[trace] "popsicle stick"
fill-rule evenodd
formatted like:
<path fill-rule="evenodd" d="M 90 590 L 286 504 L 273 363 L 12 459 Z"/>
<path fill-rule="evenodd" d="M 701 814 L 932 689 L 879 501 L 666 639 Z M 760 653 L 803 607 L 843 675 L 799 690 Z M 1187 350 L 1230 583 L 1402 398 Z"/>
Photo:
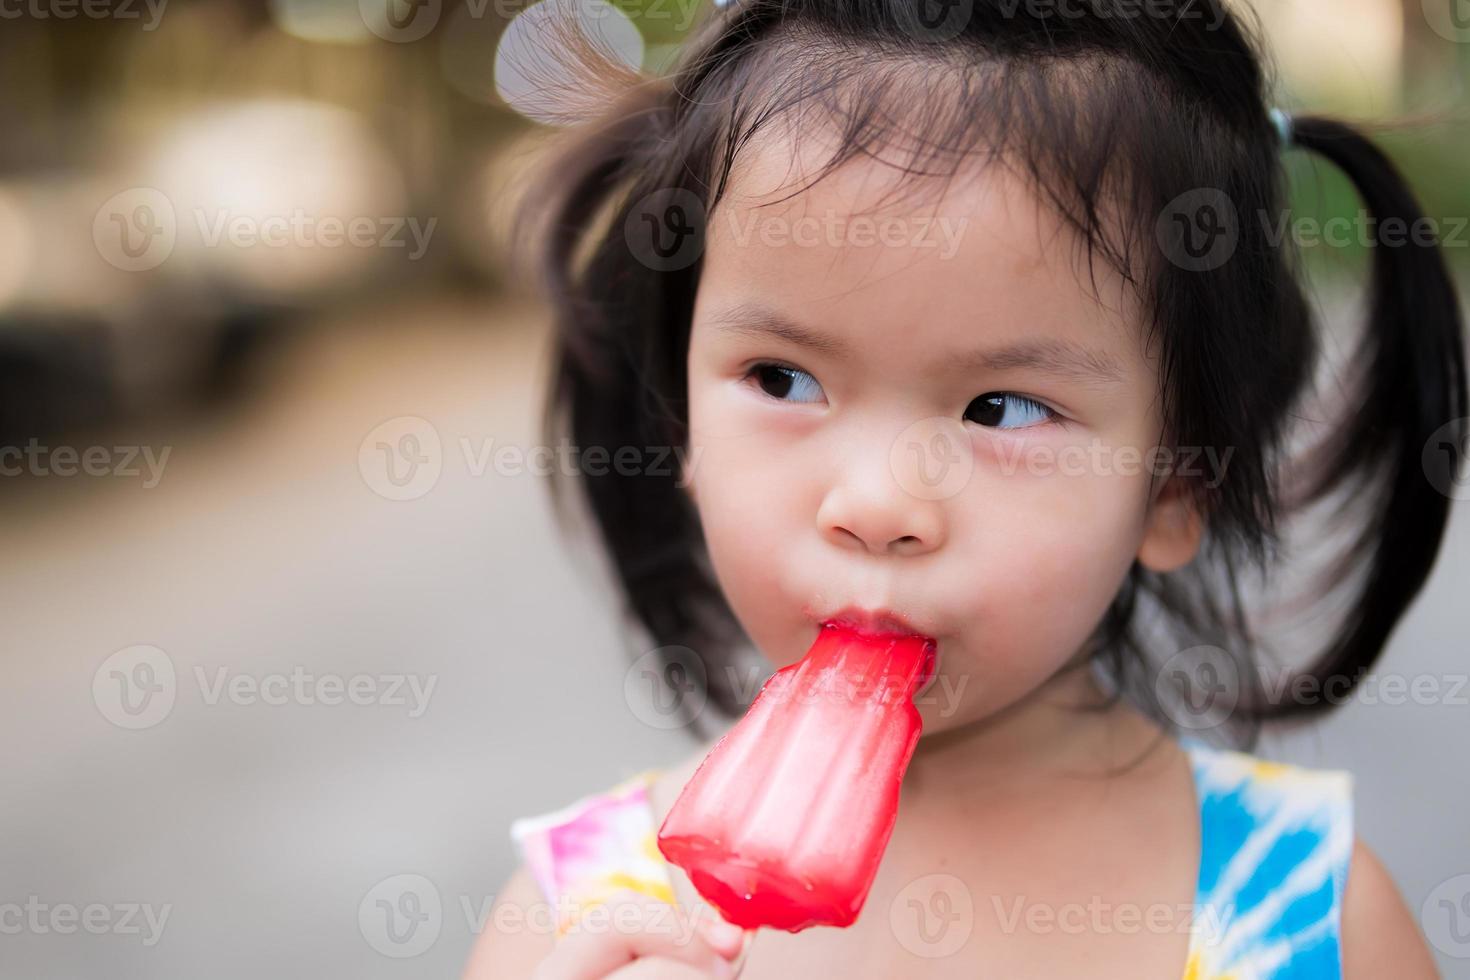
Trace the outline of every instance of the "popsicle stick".
<path fill-rule="evenodd" d="M 740 977 L 750 948 L 753 942 L 756 930 L 748 929 L 743 931 L 741 950 L 731 962 L 733 967 L 735 980 Z"/>

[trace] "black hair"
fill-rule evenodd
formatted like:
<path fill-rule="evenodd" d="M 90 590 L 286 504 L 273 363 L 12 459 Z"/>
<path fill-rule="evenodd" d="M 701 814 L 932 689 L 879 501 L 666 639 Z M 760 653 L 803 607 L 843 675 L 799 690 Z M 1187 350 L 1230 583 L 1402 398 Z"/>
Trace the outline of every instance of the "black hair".
<path fill-rule="evenodd" d="M 1283 213 L 1286 177 L 1257 27 L 1214 0 L 1050 4 L 1033 0 L 955 0 L 937 11 L 926 0 L 737 0 L 700 23 L 669 73 L 627 86 L 609 111 L 577 129 L 526 203 L 543 234 L 536 253 L 555 313 L 554 369 L 545 418 L 548 437 L 588 446 L 686 446 L 686 360 L 700 260 L 652 261 L 635 240 L 639 209 L 677 194 L 711 213 L 743 148 L 769 125 L 812 111 L 838 127 L 840 146 L 822 173 L 858 155 L 906 149 L 901 168 L 915 175 L 950 174 L 977 153 L 1016 169 L 1077 234 L 1088 255 L 1110 262 L 1145 301 L 1147 338 L 1157 348 L 1169 444 L 1233 451 L 1220 482 L 1185 480 L 1207 528 L 1195 562 L 1164 575 L 1134 563 L 1083 655 L 1169 729 L 1155 693 L 1153 654 L 1199 645 L 1227 650 L 1242 681 L 1226 728 L 1236 742 L 1254 746 L 1262 722 L 1321 713 L 1342 698 L 1274 698 L 1259 682 L 1258 638 L 1240 578 L 1252 568 L 1265 577 L 1282 558 L 1283 519 L 1329 504 L 1349 543 L 1313 585 L 1313 601 L 1335 597 L 1348 612 L 1295 677 L 1346 695 L 1375 661 L 1434 565 L 1447 519 L 1450 494 L 1427 475 L 1424 450 L 1436 432 L 1463 443 L 1466 388 L 1462 325 L 1453 287 L 1437 244 L 1420 240 L 1373 248 L 1367 320 L 1325 433 L 1304 453 L 1287 445 L 1323 354 L 1294 253 L 1254 217 Z M 742 635 L 709 567 L 696 510 L 677 475 L 609 473 L 577 477 L 635 624 L 654 645 L 690 647 L 708 664 L 708 701 L 729 716 L 744 709 L 729 664 Z M 1373 218 L 1414 224 L 1422 212 L 1398 171 L 1359 128 L 1308 114 L 1292 120 L 1292 146 L 1318 154 L 1346 172 Z M 1179 237 L 1204 216 L 1227 231 L 1224 260 L 1192 250 Z M 1150 622 L 1170 630 L 1170 641 L 1147 638 Z"/>

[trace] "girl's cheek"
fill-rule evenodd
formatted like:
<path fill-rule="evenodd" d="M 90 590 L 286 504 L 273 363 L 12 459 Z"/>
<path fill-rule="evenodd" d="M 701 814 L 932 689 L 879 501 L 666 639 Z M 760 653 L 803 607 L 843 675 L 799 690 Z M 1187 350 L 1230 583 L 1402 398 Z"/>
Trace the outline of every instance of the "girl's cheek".
<path fill-rule="evenodd" d="M 947 578 L 953 591 L 945 600 L 972 625 L 968 649 L 976 674 L 995 672 L 1023 688 L 1031 679 L 1048 676 L 1084 644 L 1115 595 L 1135 557 L 1141 532 L 1142 486 L 1123 478 L 1051 476 L 1002 476 L 978 467 L 970 489 L 951 511 L 951 567 L 973 571 Z"/>

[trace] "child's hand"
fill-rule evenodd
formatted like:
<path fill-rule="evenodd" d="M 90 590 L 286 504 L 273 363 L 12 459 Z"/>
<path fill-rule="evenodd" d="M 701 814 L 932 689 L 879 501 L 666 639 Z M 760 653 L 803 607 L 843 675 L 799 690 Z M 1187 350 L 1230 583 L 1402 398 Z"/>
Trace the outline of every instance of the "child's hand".
<path fill-rule="evenodd" d="M 733 962 L 743 948 L 744 936 L 740 928 L 709 916 L 692 916 L 680 909 L 629 890 L 610 898 L 597 926 L 575 926 L 538 967 L 532 980 L 729 980 L 736 976 Z"/>

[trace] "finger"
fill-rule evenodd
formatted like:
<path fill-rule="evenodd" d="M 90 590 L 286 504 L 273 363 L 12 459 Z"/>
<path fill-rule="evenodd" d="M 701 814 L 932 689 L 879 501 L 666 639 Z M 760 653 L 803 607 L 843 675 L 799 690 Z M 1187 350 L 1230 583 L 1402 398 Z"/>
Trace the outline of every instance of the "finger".
<path fill-rule="evenodd" d="M 695 920 L 706 942 L 717 952 L 726 959 L 733 960 L 744 950 L 748 939 L 752 934 L 726 921 L 712 913 L 708 916 L 696 914 Z"/>
<path fill-rule="evenodd" d="M 724 959 L 676 907 L 641 894 L 624 891 L 614 895 L 604 904 L 587 908 L 537 972 L 537 980 L 600 980 L 608 974 L 641 958 L 660 957 L 690 965 L 709 973 L 716 972 Z"/>
<path fill-rule="evenodd" d="M 727 962 L 723 972 L 710 972 L 688 964 L 660 957 L 650 957 L 636 961 L 606 976 L 605 980 L 731 980 L 733 975 Z"/>

